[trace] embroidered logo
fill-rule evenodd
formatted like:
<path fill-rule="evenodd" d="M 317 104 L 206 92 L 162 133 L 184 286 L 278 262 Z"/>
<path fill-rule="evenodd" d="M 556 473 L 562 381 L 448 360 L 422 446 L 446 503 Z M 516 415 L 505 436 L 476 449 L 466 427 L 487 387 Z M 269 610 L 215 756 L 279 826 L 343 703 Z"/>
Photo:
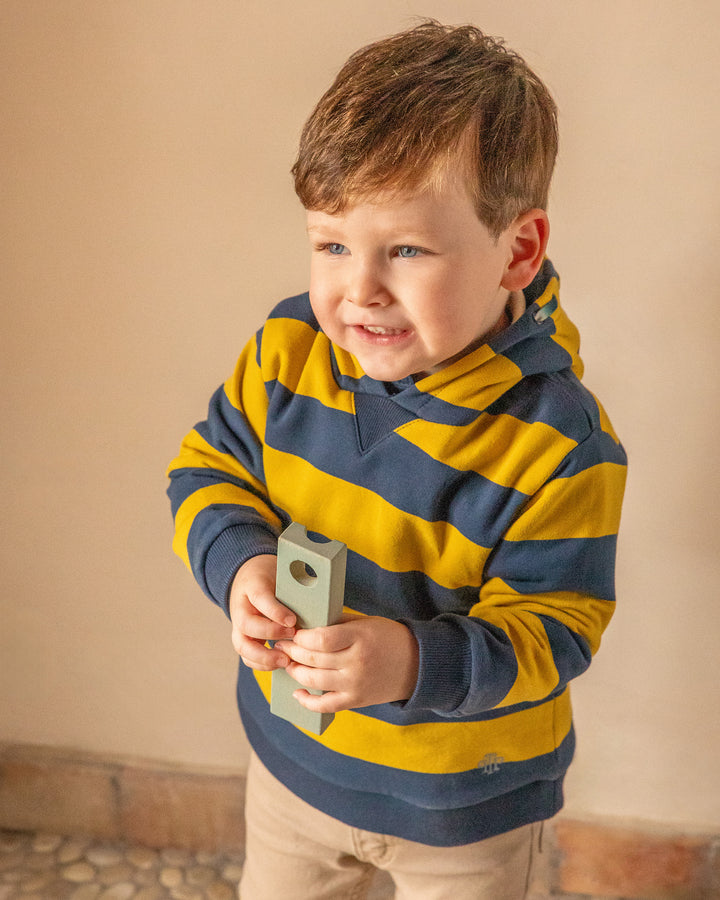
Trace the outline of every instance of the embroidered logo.
<path fill-rule="evenodd" d="M 482 767 L 482 771 L 484 775 L 491 775 L 497 773 L 499 770 L 501 765 L 504 761 L 503 757 L 493 753 L 489 753 L 478 763 L 479 767 Z"/>

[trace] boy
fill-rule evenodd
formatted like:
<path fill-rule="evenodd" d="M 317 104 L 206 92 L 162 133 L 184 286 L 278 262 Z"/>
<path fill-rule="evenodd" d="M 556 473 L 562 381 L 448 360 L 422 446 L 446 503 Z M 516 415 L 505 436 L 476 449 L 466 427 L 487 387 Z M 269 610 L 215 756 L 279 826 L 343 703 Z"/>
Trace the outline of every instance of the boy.
<path fill-rule="evenodd" d="M 574 741 L 567 683 L 587 668 L 614 606 L 614 556 L 625 473 L 625 455 L 600 405 L 582 385 L 577 332 L 558 304 L 558 279 L 545 253 L 548 238 L 547 197 L 557 146 L 555 106 L 544 86 L 519 57 L 472 27 L 451 28 L 429 22 L 354 53 L 306 123 L 293 171 L 297 193 L 305 207 L 312 255 L 309 293 L 282 302 L 246 348 L 234 373 L 211 400 L 208 418 L 189 434 L 170 470 L 177 550 L 206 592 L 231 618 L 233 645 L 241 657 L 237 698 L 253 753 L 248 776 L 248 856 L 240 892 L 243 899 L 363 897 L 374 866 L 390 871 L 400 898 L 520 898 L 525 896 L 538 824 L 558 811 Z M 276 537 L 293 520 L 348 547 L 344 620 L 335 626 L 303 631 L 274 595 Z M 268 712 L 270 672 L 283 666 L 301 686 L 296 697 L 308 709 L 338 714 L 322 736 L 310 735 Z"/>

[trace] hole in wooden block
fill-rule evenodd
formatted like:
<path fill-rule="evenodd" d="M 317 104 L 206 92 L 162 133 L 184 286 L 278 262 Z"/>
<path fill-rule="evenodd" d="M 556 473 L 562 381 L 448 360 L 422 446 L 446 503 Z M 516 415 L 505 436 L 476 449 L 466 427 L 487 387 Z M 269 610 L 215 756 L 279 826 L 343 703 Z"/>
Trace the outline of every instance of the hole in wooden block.
<path fill-rule="evenodd" d="M 295 560 L 289 565 L 290 573 L 295 581 L 302 585 L 309 587 L 313 586 L 317 580 L 317 574 L 309 565 L 302 560 Z"/>

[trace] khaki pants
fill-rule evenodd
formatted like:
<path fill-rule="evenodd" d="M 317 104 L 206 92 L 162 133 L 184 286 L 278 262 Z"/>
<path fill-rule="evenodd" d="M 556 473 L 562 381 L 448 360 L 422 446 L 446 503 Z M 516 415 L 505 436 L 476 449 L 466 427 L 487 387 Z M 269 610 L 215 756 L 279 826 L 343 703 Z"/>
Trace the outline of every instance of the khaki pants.
<path fill-rule="evenodd" d="M 365 898 L 376 868 L 388 871 L 396 885 L 395 900 L 523 900 L 527 894 L 533 860 L 539 843 L 541 826 L 532 824 L 477 843 L 456 847 L 440 848 L 352 828 L 315 809 L 294 795 L 272 776 L 253 753 L 248 773 L 246 810 L 247 828 L 247 857 L 239 890 L 241 900 L 359 900 Z"/>

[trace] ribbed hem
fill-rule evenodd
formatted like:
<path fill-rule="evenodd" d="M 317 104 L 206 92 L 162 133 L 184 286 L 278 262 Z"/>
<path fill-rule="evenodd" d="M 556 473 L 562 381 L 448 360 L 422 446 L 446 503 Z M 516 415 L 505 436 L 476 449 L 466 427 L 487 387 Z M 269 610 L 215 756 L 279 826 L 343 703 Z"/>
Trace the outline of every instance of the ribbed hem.
<path fill-rule="evenodd" d="M 429 809 L 389 795 L 378 794 L 361 788 L 348 788 L 316 776 L 278 750 L 268 739 L 251 715 L 245 714 L 242 719 L 249 742 L 269 771 L 291 791 L 313 807 L 352 827 L 386 835 L 391 835 L 432 846 L 458 846 L 483 840 L 530 823 L 550 818 L 558 812 L 563 802 L 562 777 L 550 780 L 539 780 L 468 807 L 441 809 Z"/>

